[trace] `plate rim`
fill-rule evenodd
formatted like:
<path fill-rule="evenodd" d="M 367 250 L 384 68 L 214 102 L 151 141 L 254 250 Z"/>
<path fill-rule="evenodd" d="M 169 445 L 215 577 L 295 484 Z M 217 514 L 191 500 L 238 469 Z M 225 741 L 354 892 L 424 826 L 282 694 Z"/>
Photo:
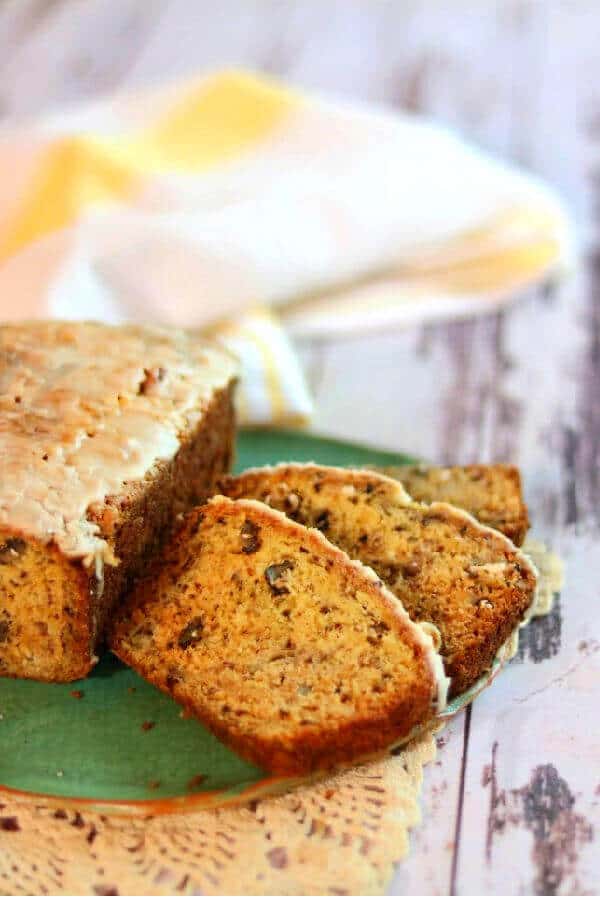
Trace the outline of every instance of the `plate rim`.
<path fill-rule="evenodd" d="M 0 799 L 7 797 L 17 800 L 36 800 L 61 809 L 83 810 L 101 815 L 118 815 L 126 817 L 166 815 L 229 807 L 288 790 L 300 785 L 303 780 L 287 776 L 271 775 L 256 781 L 247 787 L 236 793 L 231 789 L 216 789 L 209 791 L 152 799 L 130 800 L 104 799 L 85 797 L 74 797 L 23 790 L 0 784 Z"/>

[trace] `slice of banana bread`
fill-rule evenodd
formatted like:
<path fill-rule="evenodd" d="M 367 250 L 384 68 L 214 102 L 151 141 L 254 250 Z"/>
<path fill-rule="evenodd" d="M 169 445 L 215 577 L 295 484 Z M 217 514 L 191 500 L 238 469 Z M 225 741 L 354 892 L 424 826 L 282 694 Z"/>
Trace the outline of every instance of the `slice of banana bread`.
<path fill-rule="evenodd" d="M 216 477 L 229 469 L 234 435 L 232 393 L 237 366 L 228 353 L 185 332 L 129 326 L 113 327 L 92 323 L 34 322 L 0 327 L 0 675 L 64 682 L 84 676 L 94 663 L 96 646 L 112 606 L 137 573 L 143 569 L 173 525 L 175 517 L 211 494 Z"/>
<path fill-rule="evenodd" d="M 470 514 L 444 503 L 422 504 L 412 501 L 399 482 L 371 471 L 341 469 L 310 464 L 284 464 L 271 468 L 255 469 L 221 480 L 220 491 L 233 498 L 252 497 L 282 511 L 295 520 L 321 530 L 352 557 L 372 567 L 403 604 L 413 620 L 431 622 L 439 629 L 446 674 L 451 678 L 450 697 L 463 692 L 490 667 L 499 648 L 514 631 L 533 602 L 536 578 L 534 566 L 504 535 L 477 522 Z"/>
<path fill-rule="evenodd" d="M 399 480 L 414 500 L 427 503 L 438 501 L 446 502 L 465 510 L 481 522 L 502 532 L 518 546 L 522 545 L 529 526 L 528 510 L 523 498 L 520 474 L 515 466 L 496 464 L 443 467 L 424 465 L 409 465 L 385 467 L 369 466 L 369 469 Z"/>
<path fill-rule="evenodd" d="M 297 524 L 261 503 L 217 497 L 190 513 L 149 576 L 137 583 L 125 608 L 118 611 L 111 638 L 113 652 L 153 684 L 169 694 L 242 755 L 270 771 L 287 774 L 304 773 L 355 760 L 398 742 L 430 719 L 439 703 L 444 704 L 446 683 L 441 662 L 426 631 L 413 624 L 399 602 L 369 569 L 351 560 L 317 531 Z"/>

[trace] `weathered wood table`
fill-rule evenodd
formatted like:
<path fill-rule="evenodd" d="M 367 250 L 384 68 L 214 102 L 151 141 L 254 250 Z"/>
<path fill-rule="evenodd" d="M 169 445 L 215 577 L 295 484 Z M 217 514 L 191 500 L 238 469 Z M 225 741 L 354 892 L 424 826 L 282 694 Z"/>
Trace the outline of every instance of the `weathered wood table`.
<path fill-rule="evenodd" d="M 582 264 L 579 276 L 560 288 L 532 291 L 509 311 L 475 320 L 300 347 L 318 404 L 316 431 L 407 451 L 437 461 L 512 460 L 522 465 L 536 535 L 548 540 L 567 560 L 567 584 L 552 614 L 527 628 L 518 658 L 500 680 L 443 734 L 437 763 L 426 770 L 423 825 L 414 832 L 412 856 L 399 868 L 390 889 L 394 893 L 595 893 L 600 891 L 600 237 L 600 7 L 595 0 L 545 2 L 474 0 L 446 3 L 309 0 L 221 0 L 217 3 L 156 0 L 5 0 L 0 6 L 0 114 L 30 113 L 120 87 L 141 85 L 229 63 L 270 71 L 305 86 L 422 111 L 459 128 L 467 137 L 540 173 L 562 191 L 581 227 Z"/>

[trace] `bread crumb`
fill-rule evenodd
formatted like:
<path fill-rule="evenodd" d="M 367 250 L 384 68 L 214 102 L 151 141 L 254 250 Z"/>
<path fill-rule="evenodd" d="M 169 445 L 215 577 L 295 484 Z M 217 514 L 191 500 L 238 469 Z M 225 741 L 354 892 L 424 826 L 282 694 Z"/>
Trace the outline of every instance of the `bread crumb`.
<path fill-rule="evenodd" d="M 188 789 L 192 790 L 202 785 L 205 780 L 206 780 L 206 776 L 202 774 L 197 774 L 190 779 L 187 784 Z"/>

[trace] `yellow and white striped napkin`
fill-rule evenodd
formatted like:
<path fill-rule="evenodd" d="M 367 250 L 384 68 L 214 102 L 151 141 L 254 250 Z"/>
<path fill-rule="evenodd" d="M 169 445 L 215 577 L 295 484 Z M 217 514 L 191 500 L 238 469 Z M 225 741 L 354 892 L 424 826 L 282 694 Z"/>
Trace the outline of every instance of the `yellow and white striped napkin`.
<path fill-rule="evenodd" d="M 312 403 L 288 335 L 318 337 L 484 311 L 510 299 L 524 286 L 561 269 L 569 257 L 569 227 L 561 203 L 544 184 L 475 150 L 445 130 L 412 116 L 310 97 L 247 73 L 224 72 L 147 93 L 118 97 L 36 120 L 4 125 L 0 139 L 0 320 L 44 316 L 170 323 L 216 333 L 241 357 L 244 375 L 239 405 L 243 424 L 302 424 L 310 418 Z"/>

